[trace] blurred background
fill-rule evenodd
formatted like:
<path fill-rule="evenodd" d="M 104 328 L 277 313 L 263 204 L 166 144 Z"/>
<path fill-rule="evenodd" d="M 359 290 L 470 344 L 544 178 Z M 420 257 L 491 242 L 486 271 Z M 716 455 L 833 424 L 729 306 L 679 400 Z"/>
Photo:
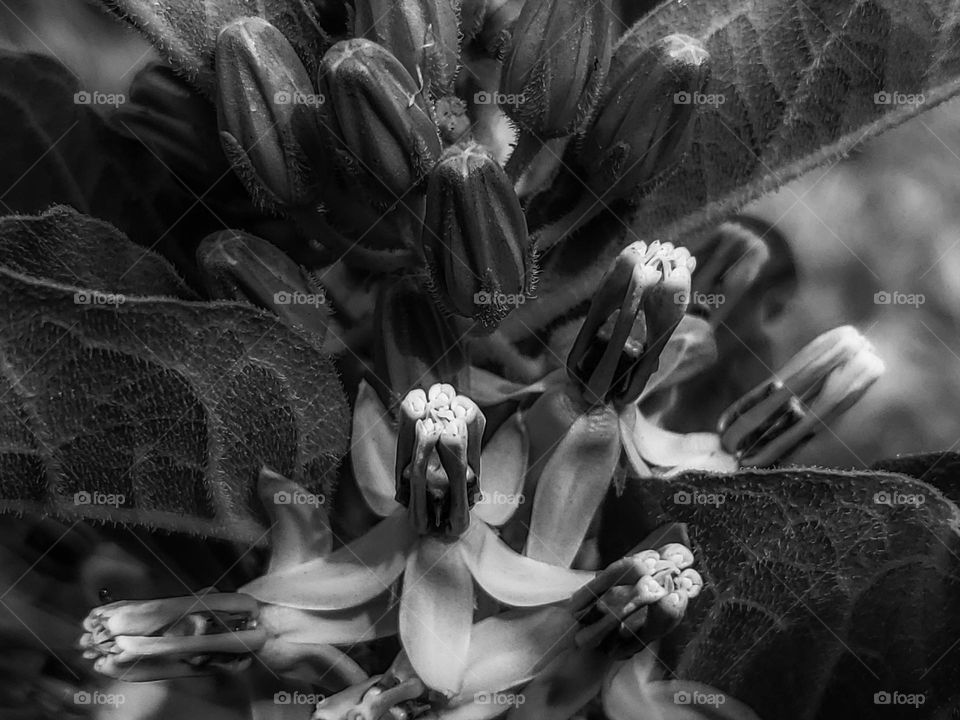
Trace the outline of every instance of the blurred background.
<path fill-rule="evenodd" d="M 857 467 L 900 453 L 955 449 L 960 443 L 960 196 L 960 102 L 945 104 L 864 145 L 844 161 L 818 169 L 744 209 L 778 225 L 790 241 L 799 265 L 800 288 L 788 312 L 774 329 L 776 367 L 816 335 L 839 324 L 853 323 L 874 342 L 889 371 L 851 412 L 794 458 L 797 462 L 826 466 Z M 0 47 L 38 52 L 55 56 L 81 78 L 83 88 L 121 93 L 140 67 L 157 56 L 137 34 L 94 7 L 76 0 L 5 0 L 0 3 Z"/>

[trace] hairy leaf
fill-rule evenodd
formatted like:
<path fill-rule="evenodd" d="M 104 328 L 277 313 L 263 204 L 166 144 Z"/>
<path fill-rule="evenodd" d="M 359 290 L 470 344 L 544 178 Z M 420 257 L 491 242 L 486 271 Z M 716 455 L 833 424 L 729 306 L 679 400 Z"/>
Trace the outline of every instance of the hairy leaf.
<path fill-rule="evenodd" d="M 960 670 L 960 609 L 955 600 L 960 587 L 960 510 L 932 486 L 899 474 L 797 469 L 744 471 L 730 477 L 688 473 L 674 481 L 630 481 L 622 498 L 609 497 L 604 518 L 603 551 L 607 560 L 621 556 L 648 530 L 668 521 L 687 522 L 697 563 L 707 587 L 692 604 L 680 629 L 664 641 L 661 657 L 680 678 L 712 684 L 746 703 L 762 717 L 786 720 L 867 717 L 935 717 L 960 703 L 955 680 Z M 888 708 L 874 704 L 875 693 L 924 696 L 919 709 L 901 702 Z"/>
<path fill-rule="evenodd" d="M 616 251 L 635 239 L 685 242 L 737 207 L 815 167 L 837 160 L 870 138 L 955 95 L 960 89 L 960 10 L 955 3 L 920 0 L 689 0 L 664 3 L 637 23 L 620 42 L 619 54 L 629 45 L 645 47 L 668 33 L 684 33 L 700 39 L 711 54 L 712 78 L 704 94 L 717 100 L 699 104 L 694 147 L 679 170 L 643 201 L 629 231 L 623 220 L 599 218 L 545 260 L 537 301 L 518 308 L 502 327 L 513 338 L 523 337 L 589 297 Z M 601 253 L 597 248 L 599 238 L 608 238 Z M 610 75 L 617 71 L 616 57 Z"/>
<path fill-rule="evenodd" d="M 291 43 L 311 72 L 317 68 L 317 61 L 329 43 L 327 33 L 320 27 L 316 10 L 311 0 L 162 0 L 100 0 L 105 6 L 116 12 L 143 31 L 168 62 L 184 74 L 206 93 L 212 94 L 214 88 L 213 57 L 217 34 L 227 24 L 237 18 L 248 16 L 262 17 L 277 27 Z"/>
<path fill-rule="evenodd" d="M 328 489 L 347 440 L 342 420 L 348 413 L 333 367 L 311 340 L 283 326 L 276 317 L 245 304 L 189 302 L 190 293 L 165 261 L 131 243 L 110 227 L 58 207 L 40 218 L 7 218 L 0 222 L 0 302 L 5 314 L 0 334 L 0 511 L 51 513 L 66 518 L 98 519 L 250 541 L 265 540 L 265 519 L 255 494 L 259 470 L 264 464 L 308 488 Z M 40 276 L 45 261 L 51 262 L 49 277 Z M 23 255 L 35 248 L 39 261 Z"/>

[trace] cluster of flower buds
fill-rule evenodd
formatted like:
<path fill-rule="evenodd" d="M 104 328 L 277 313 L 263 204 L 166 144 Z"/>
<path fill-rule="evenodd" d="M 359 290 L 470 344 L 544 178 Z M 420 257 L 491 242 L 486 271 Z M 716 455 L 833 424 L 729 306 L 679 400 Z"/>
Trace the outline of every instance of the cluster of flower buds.
<path fill-rule="evenodd" d="M 458 537 L 466 531 L 470 522 L 470 510 L 479 499 L 480 444 L 486 422 L 483 414 L 474 402 L 447 384 L 435 384 L 426 392 L 419 388 L 410 391 L 401 403 L 396 462 L 396 501 L 407 507 L 412 524 L 418 533 Z"/>
<path fill-rule="evenodd" d="M 525 302 L 532 291 L 536 281 L 536 261 L 529 248 L 526 223 L 519 199 L 503 169 L 480 144 L 469 143 L 450 147 L 431 172 L 428 179 L 426 220 L 424 224 L 422 242 L 430 274 L 430 284 L 441 307 L 452 314 L 474 320 L 481 329 L 492 330 L 515 307 Z"/>
<path fill-rule="evenodd" d="M 682 99 L 702 92 L 709 78 L 709 54 L 695 39 L 684 35 L 669 35 L 650 47 L 636 51 L 635 58 L 622 59 L 617 73 L 612 75 L 593 121 L 585 133 L 579 155 L 589 187 L 604 203 L 624 199 L 630 200 L 643 193 L 674 169 L 692 145 L 696 104 Z"/>
<path fill-rule="evenodd" d="M 269 207 L 290 208 L 308 206 L 317 200 L 317 178 L 309 171 L 308 156 L 317 147 L 318 131 L 316 116 L 302 99 L 316 96 L 307 71 L 291 44 L 278 29 L 261 18 L 248 17 L 236 20 L 223 28 L 217 37 L 216 58 L 218 122 L 222 146 L 228 159 L 254 199 Z"/>
<path fill-rule="evenodd" d="M 252 656 L 266 643 L 266 633 L 257 625 L 258 605 L 252 597 L 239 593 L 210 593 L 204 595 L 145 601 L 121 601 L 95 608 L 83 622 L 84 633 L 79 642 L 85 658 L 94 660 L 94 669 L 105 675 L 129 681 L 145 681 L 219 672 L 237 672 L 249 666 Z"/>
<path fill-rule="evenodd" d="M 797 353 L 778 373 L 746 394 L 724 412 L 717 423 L 724 449 L 737 456 L 742 466 L 769 466 L 788 456 L 809 440 L 825 425 L 841 415 L 858 401 L 883 372 L 884 365 L 869 342 L 855 329 L 849 326 L 842 326 L 822 334 Z"/>
<path fill-rule="evenodd" d="M 656 550 L 644 550 L 613 563 L 571 597 L 571 608 L 581 627 L 574 640 L 578 646 L 599 648 L 619 657 L 628 657 L 643 647 L 673 630 L 682 619 L 690 600 L 698 596 L 703 586 L 703 579 L 692 567 L 695 558 L 689 548 L 679 543 L 670 543 Z"/>
<path fill-rule="evenodd" d="M 651 375 L 657 370 L 661 352 L 686 311 L 689 299 L 692 272 L 697 264 L 686 249 L 669 244 L 635 242 L 622 251 L 602 281 L 567 358 L 567 370 L 570 377 L 582 386 L 586 399 L 593 403 L 612 403 L 620 407 L 636 402 Z"/>

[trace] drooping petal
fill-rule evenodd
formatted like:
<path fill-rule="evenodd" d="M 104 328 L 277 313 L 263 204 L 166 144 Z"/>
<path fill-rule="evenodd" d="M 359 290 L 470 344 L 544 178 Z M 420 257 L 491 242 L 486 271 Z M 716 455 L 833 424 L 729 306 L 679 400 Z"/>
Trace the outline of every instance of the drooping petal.
<path fill-rule="evenodd" d="M 472 580 L 458 549 L 459 541 L 445 541 L 432 537 L 422 537 L 417 549 L 408 559 L 404 578 L 399 617 L 400 637 L 413 668 L 426 685 L 449 696 L 457 693 L 462 685 L 467 662 L 474 608 L 474 593 Z"/>
<path fill-rule="evenodd" d="M 485 447 L 482 454 L 480 483 L 482 498 L 474 507 L 475 514 L 486 523 L 496 526 L 502 525 L 512 516 L 521 502 L 525 500 L 521 491 L 528 460 L 528 439 L 519 411 L 501 425 Z"/>
<path fill-rule="evenodd" d="M 262 602 L 309 610 L 334 610 L 358 606 L 387 591 L 404 569 L 407 555 L 416 539 L 404 512 L 399 511 L 377 524 L 364 535 L 327 556 L 262 576 L 243 587 L 242 591 Z"/>
<path fill-rule="evenodd" d="M 499 538 L 493 530 L 481 523 L 474 523 L 462 540 L 460 548 L 464 561 L 470 572 L 484 590 L 499 601 L 515 607 L 530 607 L 549 604 L 565 600 L 594 577 L 594 573 L 568 569 L 564 566 L 551 565 L 516 553 Z"/>
<path fill-rule="evenodd" d="M 692 315 L 684 315 L 679 324 L 668 340 L 661 355 L 658 368 L 648 380 L 639 400 L 641 402 L 656 391 L 670 388 L 699 373 L 716 362 L 718 353 L 714 331 L 708 322 L 702 318 Z"/>
<path fill-rule="evenodd" d="M 530 529 L 525 554 L 534 559 L 568 567 L 573 561 L 595 513 L 609 487 L 621 449 L 618 415 L 608 407 L 604 406 L 578 417 L 560 442 L 541 473 L 534 498 Z"/>
<path fill-rule="evenodd" d="M 634 416 L 632 408 L 636 406 L 629 406 L 619 415 L 618 422 L 622 451 L 636 477 L 641 478 L 649 478 L 655 476 L 653 469 L 648 465 L 641 455 L 636 443 L 633 425 L 628 419 Z"/>
<path fill-rule="evenodd" d="M 482 407 L 496 405 L 509 400 L 519 400 L 527 396 L 542 394 L 550 384 L 563 381 L 563 371 L 555 371 L 536 382 L 528 385 L 512 382 L 493 373 L 475 366 L 470 366 L 464 374 L 464 381 L 460 390 Z"/>
<path fill-rule="evenodd" d="M 522 685 L 530 680 L 559 653 L 572 645 L 578 623 L 565 608 L 551 606 L 537 609 L 512 610 L 484 619 L 473 626 L 468 663 L 460 696 L 466 703 L 475 700 L 475 694 L 495 693 Z"/>
<path fill-rule="evenodd" d="M 270 559 L 267 572 L 275 572 L 329 554 L 332 547 L 332 534 L 325 502 L 320 502 L 320 496 L 308 493 L 300 485 L 264 466 L 259 473 L 257 489 L 259 498 L 272 523 L 270 534 Z"/>
<path fill-rule="evenodd" d="M 359 386 L 353 417 L 350 453 L 355 479 L 368 506 L 377 514 L 384 517 L 391 514 L 400 506 L 395 499 L 396 490 L 395 477 L 397 442 L 397 433 L 391 425 L 389 414 L 374 390 L 366 381 L 362 380 Z"/>
<path fill-rule="evenodd" d="M 758 716 L 747 706 L 735 698 L 711 686 L 688 680 L 664 680 L 650 679 L 652 665 L 656 662 L 652 651 L 648 648 L 610 672 L 603 686 L 602 698 L 605 714 L 612 720 L 645 720 L 652 717 L 661 720 L 759 720 Z"/>
<path fill-rule="evenodd" d="M 694 469 L 718 472 L 735 472 L 739 466 L 736 458 L 722 448 L 719 435 L 715 433 L 701 432 L 681 434 L 666 430 L 647 420 L 635 405 L 623 409 L 621 416 L 622 423 L 632 431 L 633 443 L 637 452 L 648 465 L 667 468 L 672 474 Z"/>
<path fill-rule="evenodd" d="M 271 641 L 278 639 L 295 644 L 351 644 L 396 634 L 398 630 L 396 607 L 388 594 L 383 594 L 362 605 L 342 610 L 326 611 L 311 611 L 277 605 L 267 604 L 262 606 L 258 622 L 266 629 Z"/>

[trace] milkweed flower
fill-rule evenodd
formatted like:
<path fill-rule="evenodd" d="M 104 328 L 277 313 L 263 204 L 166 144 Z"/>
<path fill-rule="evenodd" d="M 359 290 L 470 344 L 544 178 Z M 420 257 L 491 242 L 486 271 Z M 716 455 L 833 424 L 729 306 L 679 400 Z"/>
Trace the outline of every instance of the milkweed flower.
<path fill-rule="evenodd" d="M 470 399 L 457 394 L 451 385 L 434 385 L 426 391 L 412 390 L 402 404 L 400 430 L 392 428 L 388 413 L 370 386 L 362 382 L 355 411 L 352 460 L 355 476 L 371 508 L 386 517 L 363 536 L 327 556 L 265 575 L 242 589 L 262 602 L 313 612 L 358 606 L 392 590 L 397 579 L 403 574 L 398 621 L 401 640 L 416 674 L 429 688 L 453 697 L 463 686 L 469 652 L 475 595 L 474 582 L 495 599 L 511 607 L 533 607 L 563 601 L 593 576 L 524 557 L 511 550 L 489 526 L 507 521 L 521 500 L 519 491 L 526 465 L 525 433 L 517 415 L 503 424 L 481 450 L 482 414 Z"/>

